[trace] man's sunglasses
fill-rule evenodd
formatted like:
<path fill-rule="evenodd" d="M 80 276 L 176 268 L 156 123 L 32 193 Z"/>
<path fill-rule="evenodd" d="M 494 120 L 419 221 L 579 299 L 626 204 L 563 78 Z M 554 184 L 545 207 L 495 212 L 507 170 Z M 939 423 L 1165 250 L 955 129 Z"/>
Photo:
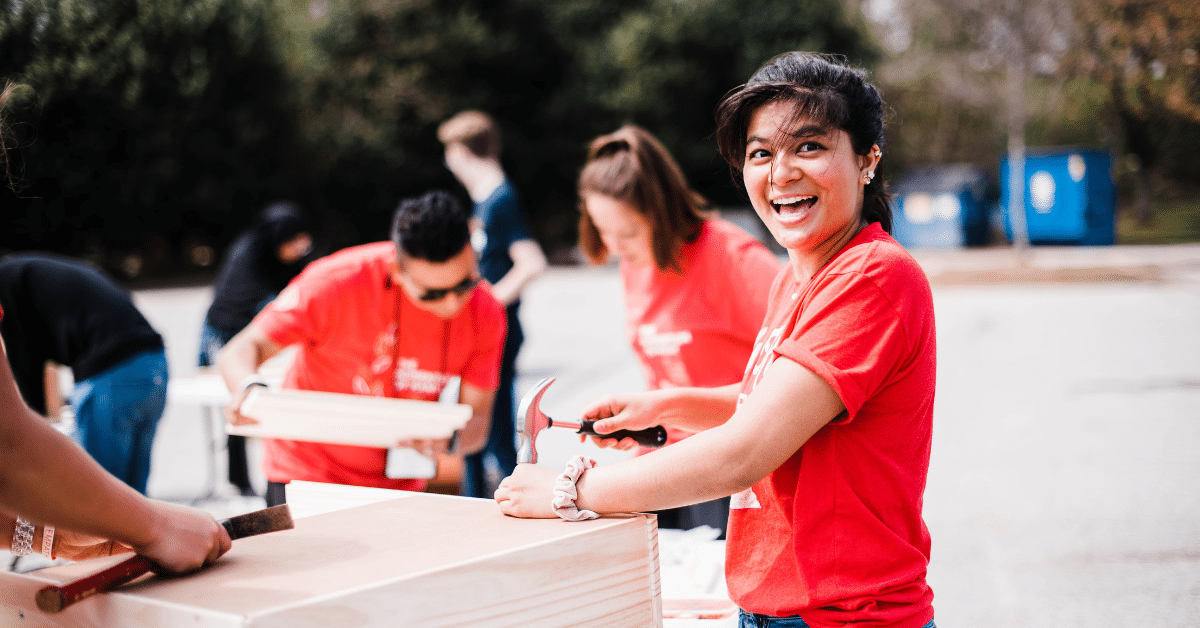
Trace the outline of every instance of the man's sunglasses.
<path fill-rule="evenodd" d="M 442 300 L 451 293 L 460 296 L 465 295 L 475 288 L 477 284 L 481 281 L 481 277 L 476 276 L 472 277 L 467 277 L 457 284 L 448 288 L 428 288 L 417 297 L 421 302 L 436 302 Z"/>

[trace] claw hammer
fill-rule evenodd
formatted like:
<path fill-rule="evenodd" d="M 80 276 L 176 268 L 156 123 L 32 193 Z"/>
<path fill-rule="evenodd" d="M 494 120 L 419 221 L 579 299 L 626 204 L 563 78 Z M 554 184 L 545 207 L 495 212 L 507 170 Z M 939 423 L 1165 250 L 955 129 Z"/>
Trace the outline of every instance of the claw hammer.
<path fill-rule="evenodd" d="M 628 437 L 633 438 L 641 445 L 653 448 L 660 447 L 666 443 L 668 433 L 661 425 L 639 431 L 621 430 L 607 434 L 597 434 L 593 428 L 595 421 L 590 420 L 574 421 L 553 420 L 540 409 L 540 399 L 556 378 L 550 377 L 541 380 L 523 396 L 518 409 L 519 421 L 517 425 L 520 443 L 517 459 L 519 463 L 537 463 L 536 438 L 543 429 L 551 427 L 560 427 L 574 429 L 577 433 L 590 435 L 605 439 L 614 439 L 618 440 Z"/>

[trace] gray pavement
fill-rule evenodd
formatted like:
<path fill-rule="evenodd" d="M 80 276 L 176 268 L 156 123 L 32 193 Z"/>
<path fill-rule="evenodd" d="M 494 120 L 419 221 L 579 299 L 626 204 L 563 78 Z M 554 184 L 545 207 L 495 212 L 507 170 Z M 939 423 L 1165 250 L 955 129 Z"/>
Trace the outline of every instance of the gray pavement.
<path fill-rule="evenodd" d="M 934 541 L 930 575 L 940 627 L 1195 626 L 1200 615 L 1200 300 L 1200 244 L 1161 247 L 1037 248 L 1020 257 L 1005 249 L 915 252 L 933 282 L 938 326 L 939 372 L 933 453 L 924 512 Z M 640 390 L 644 381 L 624 336 L 619 279 L 614 267 L 553 268 L 529 289 L 521 314 L 528 338 L 519 361 L 518 394 L 547 374 L 560 378 L 543 401 L 548 414 L 570 416 L 603 392 Z M 172 406 L 161 424 L 149 489 L 153 497 L 195 502 L 221 515 L 259 508 L 262 501 L 237 497 L 224 481 L 223 451 L 217 451 L 214 478 L 208 447 L 218 426 L 206 422 L 199 408 Z M 196 340 L 210 293 L 205 288 L 140 291 L 136 302 L 166 338 L 173 376 L 193 372 Z M 546 433 L 540 449 L 544 466 L 558 469 L 578 446 L 571 434 Z M 624 455 L 590 449 L 604 464 Z"/>

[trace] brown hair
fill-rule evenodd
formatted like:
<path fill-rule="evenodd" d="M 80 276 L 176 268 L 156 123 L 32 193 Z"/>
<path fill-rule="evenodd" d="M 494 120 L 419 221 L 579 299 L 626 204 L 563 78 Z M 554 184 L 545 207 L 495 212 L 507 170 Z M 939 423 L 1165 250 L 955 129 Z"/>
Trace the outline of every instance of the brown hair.
<path fill-rule="evenodd" d="M 761 106 L 780 101 L 789 101 L 795 104 L 793 121 L 805 116 L 820 124 L 845 131 L 849 135 L 854 153 L 866 156 L 874 145 L 884 148 L 883 125 L 883 102 L 877 88 L 866 80 L 866 72 L 846 66 L 839 58 L 801 52 L 790 52 L 776 56 L 759 69 L 746 83 L 727 94 L 716 109 L 716 137 L 720 153 L 730 166 L 738 180 L 744 162 L 750 118 Z M 875 177 L 865 186 L 861 215 L 868 223 L 880 222 L 884 230 L 890 233 L 892 229 L 891 198 L 878 166 Z"/>
<path fill-rule="evenodd" d="M 483 112 L 472 110 L 468 110 L 459 113 L 442 123 L 438 129 L 438 138 L 445 145 L 456 143 L 461 143 L 477 157 L 499 159 L 501 152 L 501 146 L 498 128 L 492 118 Z"/>
<path fill-rule="evenodd" d="M 603 264 L 607 259 L 608 251 L 583 204 L 583 193 L 597 193 L 627 203 L 648 220 L 652 228 L 651 241 L 655 263 L 660 270 L 681 271 L 678 254 L 683 244 L 694 241 L 698 237 L 704 221 L 710 217 L 705 199 L 690 187 L 681 169 L 662 144 L 647 131 L 639 127 L 626 124 L 613 133 L 596 138 L 590 145 L 587 162 L 580 174 L 577 186 L 580 206 L 579 245 L 592 264 Z"/>

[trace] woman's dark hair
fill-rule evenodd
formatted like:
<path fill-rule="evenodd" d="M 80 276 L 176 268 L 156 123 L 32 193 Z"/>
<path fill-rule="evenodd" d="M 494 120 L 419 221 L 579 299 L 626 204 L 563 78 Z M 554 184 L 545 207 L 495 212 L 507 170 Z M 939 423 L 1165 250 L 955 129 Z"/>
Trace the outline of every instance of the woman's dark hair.
<path fill-rule="evenodd" d="M 579 240 L 581 249 L 593 264 L 602 264 L 607 260 L 608 251 L 583 204 L 583 194 L 588 193 L 600 194 L 628 204 L 648 220 L 651 226 L 651 245 L 656 266 L 661 270 L 681 271 L 678 256 L 682 244 L 694 241 L 699 235 L 704 222 L 709 216 L 705 199 L 691 189 L 681 169 L 661 143 L 647 131 L 637 126 L 626 124 L 613 133 L 596 138 L 589 147 L 588 160 L 580 174 L 577 186 L 580 206 Z"/>
<path fill-rule="evenodd" d="M 313 257 L 312 252 L 292 262 L 285 262 L 279 256 L 279 248 L 302 233 L 313 235 L 303 209 L 297 204 L 290 201 L 276 201 L 261 210 L 252 229 L 252 239 L 255 256 L 264 272 L 273 274 L 287 281 L 296 275 Z"/>
<path fill-rule="evenodd" d="M 793 120 L 805 118 L 820 125 L 843 130 L 850 136 L 853 151 L 859 155 L 867 155 L 875 145 L 884 148 L 883 125 L 883 102 L 876 87 L 867 81 L 865 72 L 847 66 L 842 58 L 802 52 L 788 52 L 775 57 L 762 66 L 746 83 L 727 94 L 716 109 L 716 137 L 721 154 L 738 178 L 744 162 L 750 118 L 760 107 L 777 101 L 789 101 L 795 104 Z M 878 222 L 889 234 L 892 228 L 892 204 L 878 166 L 874 178 L 865 186 L 862 216 L 867 222 Z"/>
<path fill-rule="evenodd" d="M 269 246 L 276 248 L 294 238 L 301 233 L 311 233 L 305 214 L 299 205 L 290 201 L 278 201 L 269 205 L 260 212 L 256 226 Z"/>
<path fill-rule="evenodd" d="M 419 197 L 403 200 L 394 215 L 391 235 L 399 258 L 410 257 L 434 263 L 443 263 L 460 254 L 470 241 L 469 216 L 457 199 L 445 190 L 433 190 Z"/>

